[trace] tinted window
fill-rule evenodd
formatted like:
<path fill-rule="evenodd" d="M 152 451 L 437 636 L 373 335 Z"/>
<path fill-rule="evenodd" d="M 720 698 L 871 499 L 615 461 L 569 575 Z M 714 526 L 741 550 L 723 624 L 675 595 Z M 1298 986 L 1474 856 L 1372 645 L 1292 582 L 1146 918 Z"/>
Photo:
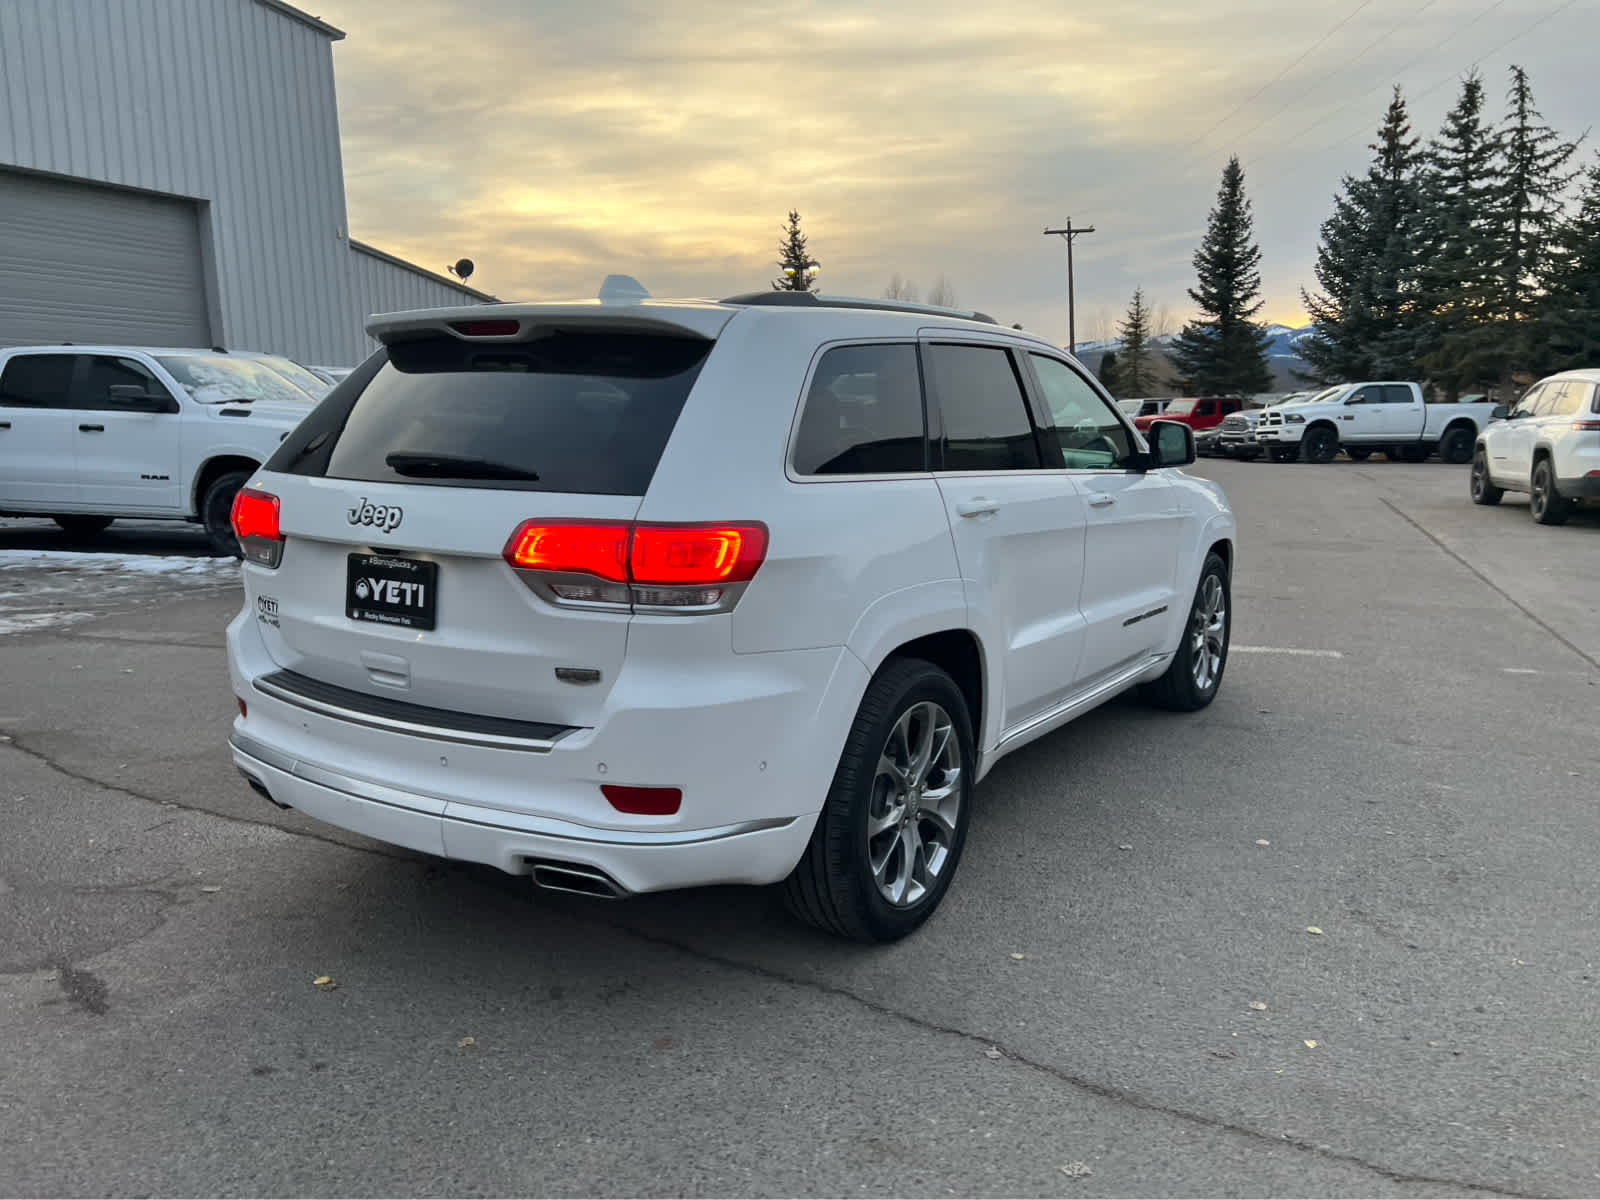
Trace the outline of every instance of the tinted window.
<path fill-rule="evenodd" d="M 938 398 L 943 425 L 943 468 L 947 470 L 980 471 L 1035 469 L 1043 465 L 1022 388 L 1007 351 L 998 348 L 955 345 L 934 345 L 928 349 L 929 374 Z"/>
<path fill-rule="evenodd" d="M 794 467 L 800 474 L 876 474 L 918 472 L 927 470 L 921 385 L 915 345 L 838 346 L 823 353 L 806 398 L 794 453 Z"/>
<path fill-rule="evenodd" d="M 1126 428 L 1084 378 L 1066 364 L 1043 355 L 1031 354 L 1030 358 L 1062 449 L 1064 464 L 1067 468 L 1090 469 L 1123 466 L 1132 453 L 1132 440 Z"/>
<path fill-rule="evenodd" d="M 70 388 L 75 355 L 20 355 L 10 358 L 0 376 L 0 406 L 55 408 L 71 408 Z"/>
<path fill-rule="evenodd" d="M 485 345 L 444 337 L 397 343 L 355 400 L 328 461 L 326 475 L 346 479 L 587 494 L 643 495 L 712 343 L 699 339 L 656 335 L 555 332 L 526 343 Z"/>
<path fill-rule="evenodd" d="M 150 394 L 170 397 L 170 393 L 146 367 L 131 359 L 94 355 L 84 357 L 85 368 L 74 394 L 77 407 L 85 409 L 112 409 L 108 390 L 113 386 L 138 386 Z"/>
<path fill-rule="evenodd" d="M 1351 396 L 1345 403 L 1352 405 L 1368 405 L 1383 403 L 1383 389 L 1375 385 L 1370 385 L 1360 389 Z"/>
<path fill-rule="evenodd" d="M 1411 389 L 1403 385 L 1385 385 L 1382 390 L 1383 394 L 1382 402 L 1388 404 L 1407 405 L 1412 403 L 1414 399 Z"/>
<path fill-rule="evenodd" d="M 1215 416 L 1217 412 L 1217 402 L 1214 400 L 1201 400 L 1195 410 L 1195 415 L 1203 417 Z"/>

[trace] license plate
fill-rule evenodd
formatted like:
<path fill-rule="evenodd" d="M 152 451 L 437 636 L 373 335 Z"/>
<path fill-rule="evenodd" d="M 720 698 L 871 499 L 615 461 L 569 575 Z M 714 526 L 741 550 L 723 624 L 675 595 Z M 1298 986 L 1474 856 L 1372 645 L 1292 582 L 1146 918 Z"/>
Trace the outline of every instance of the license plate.
<path fill-rule="evenodd" d="M 348 557 L 346 615 L 351 619 L 432 631 L 436 624 L 438 567 L 436 563 L 391 556 L 352 554 Z"/>

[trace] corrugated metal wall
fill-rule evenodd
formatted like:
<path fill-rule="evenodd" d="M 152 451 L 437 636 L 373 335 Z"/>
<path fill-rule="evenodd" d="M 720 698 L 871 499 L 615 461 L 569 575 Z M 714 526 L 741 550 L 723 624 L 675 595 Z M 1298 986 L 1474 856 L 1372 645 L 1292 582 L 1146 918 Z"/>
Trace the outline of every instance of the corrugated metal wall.
<path fill-rule="evenodd" d="M 446 280 L 433 278 L 416 268 L 402 264 L 381 252 L 357 242 L 352 245 L 357 290 L 366 315 L 427 308 L 435 308 L 478 303 L 480 298 L 467 294 Z M 365 345 L 376 349 L 376 341 L 369 339 Z"/>
<path fill-rule="evenodd" d="M 362 325 L 369 310 L 357 281 L 359 256 L 349 248 L 330 36 L 256 0 L 3 0 L 0 4 L 0 163 L 203 200 L 201 233 L 212 254 L 208 267 L 214 330 L 229 346 L 284 352 L 308 362 L 358 362 L 370 346 Z"/>

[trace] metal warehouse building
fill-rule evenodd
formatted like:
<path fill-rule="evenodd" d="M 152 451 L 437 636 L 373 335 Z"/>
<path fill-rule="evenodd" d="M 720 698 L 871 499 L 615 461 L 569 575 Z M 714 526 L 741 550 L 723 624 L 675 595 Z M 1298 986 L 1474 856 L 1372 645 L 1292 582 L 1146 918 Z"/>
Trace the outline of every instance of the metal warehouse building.
<path fill-rule="evenodd" d="M 353 366 L 373 348 L 363 322 L 373 312 L 492 300 L 484 294 L 353 240 L 348 231 L 332 48 L 345 34 L 280 0 L 0 0 L 0 345 L 63 342 L 225 347 L 283 353 L 309 363 Z"/>

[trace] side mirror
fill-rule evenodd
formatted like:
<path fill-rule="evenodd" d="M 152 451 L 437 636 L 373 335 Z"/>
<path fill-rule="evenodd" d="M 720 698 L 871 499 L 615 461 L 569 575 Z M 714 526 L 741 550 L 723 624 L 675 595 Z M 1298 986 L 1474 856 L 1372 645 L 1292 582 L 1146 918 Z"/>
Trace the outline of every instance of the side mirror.
<path fill-rule="evenodd" d="M 1510 410 L 1508 405 L 1502 404 L 1498 404 L 1491 410 L 1491 420 L 1503 420 L 1508 418 Z"/>
<path fill-rule="evenodd" d="M 108 401 L 111 407 L 123 410 L 145 412 L 164 412 L 170 408 L 170 397 L 150 392 L 145 386 L 133 384 L 119 384 L 110 386 L 107 390 Z"/>
<path fill-rule="evenodd" d="M 1150 449 L 1149 462 L 1152 468 L 1183 466 L 1196 462 L 1196 452 L 1194 432 L 1188 425 L 1175 421 L 1159 419 L 1151 423 L 1146 433 Z"/>

